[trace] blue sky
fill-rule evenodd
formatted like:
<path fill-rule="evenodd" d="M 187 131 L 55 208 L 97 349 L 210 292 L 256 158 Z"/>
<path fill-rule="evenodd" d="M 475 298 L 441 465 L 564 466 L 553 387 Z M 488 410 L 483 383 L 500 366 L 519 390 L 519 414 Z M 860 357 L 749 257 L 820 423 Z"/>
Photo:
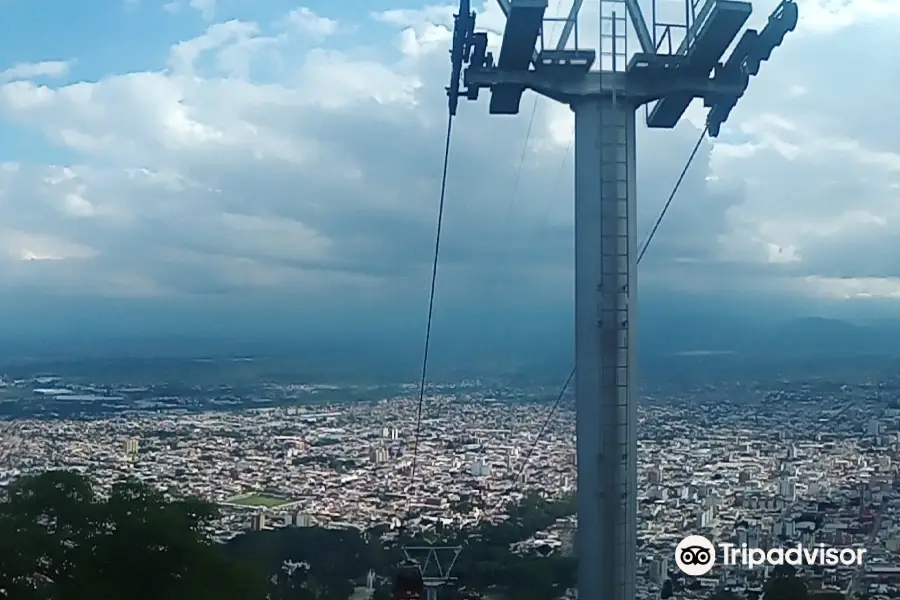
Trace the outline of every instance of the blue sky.
<path fill-rule="evenodd" d="M 413 309 L 425 298 L 440 173 L 451 5 L 405 1 L 346 3 L 219 0 L 212 11 L 160 1 L 60 3 L 8 1 L 2 28 L 0 116 L 0 303 L 11 307 L 33 297 L 61 311 L 97 298 L 127 308 L 133 319 L 182 304 L 219 303 L 225 312 L 248 306 L 296 306 L 309 320 L 328 312 L 339 324 L 343 314 Z M 889 312 L 900 295 L 900 126 L 891 91 L 900 76 L 859 63 L 836 84 L 830 65 L 846 63 L 849 51 L 887 57 L 900 13 L 898 0 L 865 0 L 843 6 L 821 0 L 801 0 L 801 25 L 756 78 L 718 141 L 705 141 L 641 270 L 641 288 L 646 294 L 763 299 L 792 309 L 879 299 L 880 312 Z M 484 102 L 463 104 L 455 129 L 440 287 L 443 303 L 469 307 L 486 319 L 504 307 L 561 314 L 570 309 L 572 290 L 572 116 L 568 108 L 526 94 L 519 117 L 489 118 Z M 673 132 L 639 131 L 639 231 L 645 232 L 658 212 L 702 125 L 703 107 L 695 105 Z M 479 23 L 496 33 L 503 19 L 494 0 L 478 6 Z M 597 3 L 585 2 L 583 41 L 589 41 Z M 775 1 L 758 1 L 754 23 L 763 22 Z M 65 62 L 52 74 L 44 61 Z"/>

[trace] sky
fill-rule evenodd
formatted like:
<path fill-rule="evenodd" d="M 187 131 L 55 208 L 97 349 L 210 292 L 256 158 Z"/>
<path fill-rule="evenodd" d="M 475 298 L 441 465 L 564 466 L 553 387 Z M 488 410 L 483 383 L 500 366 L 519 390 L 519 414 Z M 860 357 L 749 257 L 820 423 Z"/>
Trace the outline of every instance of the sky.
<path fill-rule="evenodd" d="M 243 331 L 326 331 L 389 323 L 417 330 L 424 320 L 441 174 L 452 5 L 427 5 L 416 0 L 290 3 L 279 0 L 97 0 L 91 3 L 6 0 L 0 35 L 0 227 L 0 335 L 102 332 L 116 334 Z M 892 35 L 900 24 L 900 0 L 800 0 L 800 26 L 763 66 L 716 141 L 705 140 L 640 270 L 641 292 L 652 306 L 674 298 L 742 304 L 747 311 L 866 312 L 894 315 L 900 292 L 900 120 L 893 91 L 900 88 L 900 61 L 894 60 Z M 437 312 L 477 320 L 570 311 L 573 287 L 572 114 L 568 108 L 526 93 L 519 116 L 488 116 L 486 101 L 462 102 L 452 138 Z M 674 131 L 638 131 L 639 232 L 647 232 L 679 173 L 704 121 L 703 105 L 693 105 Z M 496 48 L 504 20 L 495 0 L 473 3 Z M 585 0 L 579 43 L 591 44 L 598 3 Z M 759 0 L 751 24 L 762 25 L 775 2 Z M 565 15 L 569 4 L 553 0 L 547 14 Z M 660 0 L 661 12 L 678 10 L 678 3 Z"/>

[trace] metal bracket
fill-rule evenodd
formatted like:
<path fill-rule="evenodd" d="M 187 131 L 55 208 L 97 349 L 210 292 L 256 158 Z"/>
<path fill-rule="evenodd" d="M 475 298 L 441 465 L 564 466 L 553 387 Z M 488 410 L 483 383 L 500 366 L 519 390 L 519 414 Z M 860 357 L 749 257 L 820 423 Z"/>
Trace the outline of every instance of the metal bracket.
<path fill-rule="evenodd" d="M 423 576 L 423 582 L 427 585 L 441 585 L 456 578 L 451 576 L 451 572 L 463 548 L 462 546 L 404 546 L 402 550 L 407 560 L 418 562 Z M 452 558 L 448 561 L 441 562 L 437 552 L 452 553 Z M 415 556 L 425 556 L 424 562 Z"/>
<path fill-rule="evenodd" d="M 748 86 L 750 78 L 759 72 L 761 63 L 767 61 L 789 32 L 797 28 L 798 8 L 795 0 L 783 0 L 771 15 L 762 31 L 746 30 L 725 63 L 697 56 L 693 51 L 698 41 L 709 36 L 688 37 L 693 43 L 671 55 L 643 52 L 633 56 L 625 73 L 605 73 L 602 82 L 588 72 L 594 58 L 588 51 L 548 51 L 546 60 L 535 62 L 532 68 L 521 70 L 497 69 L 492 53 L 487 51 L 487 33 L 475 31 L 476 17 L 469 0 L 460 0 L 459 13 L 454 16 L 453 44 L 451 51 L 451 77 L 447 92 L 450 115 L 456 115 L 461 94 L 468 100 L 477 100 L 481 89 L 490 89 L 497 98 L 492 99 L 492 112 L 500 114 L 518 113 L 518 100 L 523 90 L 530 89 L 564 102 L 577 96 L 605 94 L 627 97 L 637 104 L 659 101 L 647 120 L 651 127 L 673 128 L 692 98 L 703 98 L 705 107 L 709 108 L 707 122 L 709 134 L 715 138 Z M 510 15 L 513 6 L 506 0 L 498 0 L 505 14 Z M 708 29 L 707 19 L 698 18 L 694 24 L 701 29 Z M 710 1 L 705 8 L 711 15 L 717 8 Z M 732 20 L 747 19 L 738 11 Z M 721 40 L 717 39 L 708 45 L 719 47 Z M 731 2 L 737 9 L 740 2 Z"/>
<path fill-rule="evenodd" d="M 450 51 L 451 61 L 451 72 L 449 85 L 446 89 L 448 98 L 448 108 L 451 116 L 456 116 L 460 94 L 464 92 L 469 100 L 478 100 L 478 89 L 470 90 L 463 90 L 460 86 L 464 66 L 471 64 L 476 65 L 480 68 L 493 68 L 493 55 L 487 51 L 487 33 L 474 31 L 476 20 L 476 13 L 470 9 L 470 0 L 460 0 L 459 12 L 454 15 L 454 23 L 452 47 Z"/>
<path fill-rule="evenodd" d="M 774 49 L 781 45 L 787 33 L 795 30 L 799 20 L 799 11 L 795 0 L 783 0 L 769 16 L 766 26 L 759 32 L 753 29 L 746 30 L 728 59 L 719 68 L 723 71 L 739 75 L 743 89 L 737 94 L 723 96 L 711 101 L 706 98 L 705 105 L 710 108 L 707 119 L 707 127 L 711 137 L 717 137 L 722 127 L 749 85 L 750 78 L 758 74 L 762 63 L 769 60 Z"/>

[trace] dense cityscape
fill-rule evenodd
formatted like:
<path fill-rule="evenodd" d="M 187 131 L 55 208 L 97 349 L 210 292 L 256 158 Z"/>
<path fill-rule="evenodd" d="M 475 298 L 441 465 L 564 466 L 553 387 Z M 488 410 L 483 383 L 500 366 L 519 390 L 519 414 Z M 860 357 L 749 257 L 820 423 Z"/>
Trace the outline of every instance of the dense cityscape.
<path fill-rule="evenodd" d="M 465 529 L 505 519 L 506 506 L 535 491 L 549 500 L 560 499 L 575 490 L 574 413 L 567 397 L 539 439 L 537 435 L 551 411 L 543 390 L 504 388 L 505 400 L 477 380 L 442 386 L 426 395 L 415 478 L 410 479 L 415 425 L 415 385 L 394 385 L 395 395 L 378 399 L 310 402 L 321 391 L 353 398 L 360 391 L 335 385 L 261 384 L 257 392 L 241 398 L 224 389 L 210 395 L 208 407 L 177 397 L 155 397 L 152 386 L 83 384 L 51 376 L 3 379 L 4 397 L 32 407 L 32 415 L 2 422 L 0 465 L 6 483 L 18 476 L 53 469 L 72 469 L 88 475 L 102 493 L 121 478 L 134 477 L 161 490 L 199 496 L 223 507 L 214 534 L 223 542 L 250 530 L 262 531 L 290 527 L 366 528 L 402 526 L 423 535 L 441 528 Z M 866 549 L 864 565 L 805 569 L 801 574 L 811 588 L 880 598 L 900 591 L 900 483 L 897 460 L 900 413 L 891 385 L 862 382 L 843 384 L 818 378 L 772 384 L 738 384 L 649 392 L 639 408 L 639 578 L 642 597 L 657 597 L 673 569 L 673 547 L 689 533 L 760 548 L 825 545 Z M 516 544 L 519 553 L 571 554 L 577 525 L 572 514 Z M 682 597 L 703 598 L 716 588 L 760 590 L 767 570 L 730 567 L 712 571 Z M 53 408 L 64 402 L 81 403 L 78 418 L 60 417 Z M 257 409 L 253 401 L 278 397 Z M 108 405 L 123 405 L 110 414 Z"/>

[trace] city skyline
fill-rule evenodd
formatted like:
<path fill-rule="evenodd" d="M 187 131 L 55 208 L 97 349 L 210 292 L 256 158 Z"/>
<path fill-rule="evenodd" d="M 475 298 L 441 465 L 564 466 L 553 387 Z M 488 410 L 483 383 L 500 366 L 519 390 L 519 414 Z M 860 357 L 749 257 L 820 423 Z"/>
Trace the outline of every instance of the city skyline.
<path fill-rule="evenodd" d="M 507 385 L 500 389 L 473 379 L 428 389 L 424 409 L 418 475 L 410 479 L 411 450 L 416 420 L 415 384 L 374 392 L 346 385 L 277 384 L 262 381 L 239 389 L 220 384 L 179 389 L 158 372 L 154 385 L 92 383 L 88 378 L 44 377 L 0 377 L 0 397 L 30 411 L 13 420 L 0 420 L 0 482 L 49 469 L 65 468 L 87 473 L 101 497 L 120 479 L 132 477 L 157 489 L 198 496 L 221 505 L 223 513 L 211 532 L 223 544 L 247 534 L 320 527 L 396 532 L 400 523 L 424 539 L 438 535 L 439 526 L 465 534 L 484 523 L 504 523 L 508 505 L 536 493 L 549 501 L 566 501 L 576 489 L 575 413 L 567 402 L 552 415 L 539 387 Z M 800 569 L 806 585 L 849 595 L 869 590 L 876 594 L 897 593 L 895 557 L 900 550 L 900 505 L 897 501 L 900 416 L 896 374 L 883 372 L 870 375 L 761 377 L 692 386 L 655 385 L 645 390 L 638 407 L 638 517 L 637 598 L 657 597 L 667 580 L 689 582 L 677 575 L 673 551 L 686 534 L 702 534 L 718 542 L 766 548 L 818 544 L 867 550 L 862 568 Z M 543 528 L 516 541 L 514 553 L 571 557 L 577 520 L 567 512 Z M 701 599 L 718 589 L 759 590 L 767 572 L 720 565 L 679 597 Z M 409 518 L 407 505 L 415 506 L 415 518 Z M 74 414 L 56 412 L 67 405 Z"/>

